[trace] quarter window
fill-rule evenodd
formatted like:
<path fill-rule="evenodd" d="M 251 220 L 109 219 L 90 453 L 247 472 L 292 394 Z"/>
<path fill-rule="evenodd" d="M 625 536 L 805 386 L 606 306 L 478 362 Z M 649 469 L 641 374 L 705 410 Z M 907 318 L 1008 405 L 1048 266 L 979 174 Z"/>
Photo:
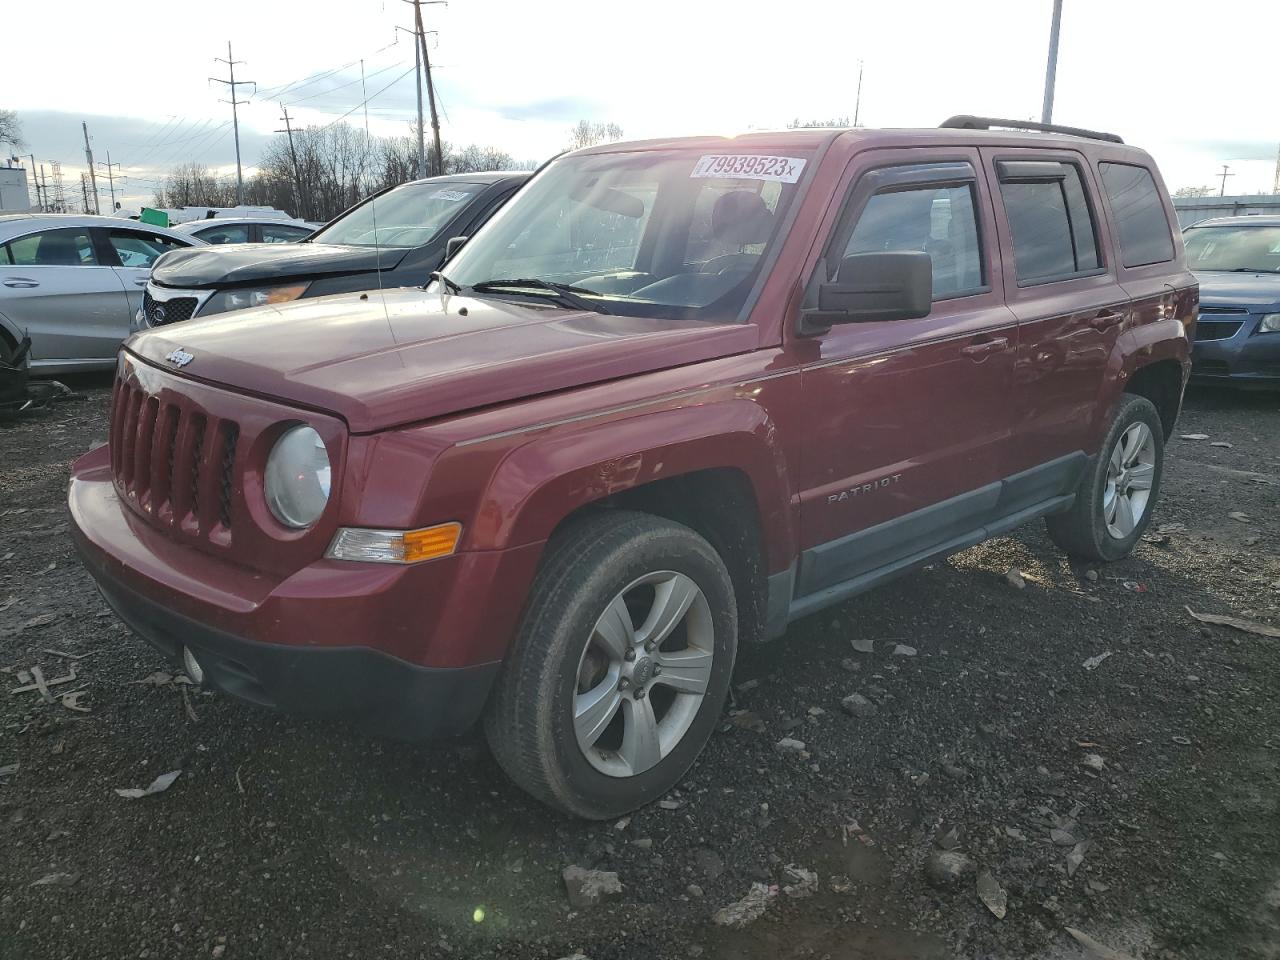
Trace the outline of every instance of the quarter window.
<path fill-rule="evenodd" d="M 6 245 L 7 255 L 0 259 L 17 266 L 64 266 L 97 265 L 97 260 L 88 230 L 83 228 L 64 228 L 41 232 L 17 239 Z"/>
<path fill-rule="evenodd" d="M 1173 260 L 1174 248 L 1169 224 L 1161 197 L 1150 172 L 1145 168 L 1128 164 L 1101 163 L 1100 171 L 1116 225 L 1122 263 L 1128 268 Z"/>
<path fill-rule="evenodd" d="M 279 243 L 296 242 L 309 235 L 312 231 L 302 228 L 285 225 L 263 224 L 261 228 L 262 242 L 267 243 Z"/>
<path fill-rule="evenodd" d="M 984 285 L 984 275 L 972 186 L 966 184 L 913 188 L 873 195 L 861 214 L 846 244 L 843 256 L 865 253 L 892 251 L 921 251 L 930 254 L 933 268 L 933 299 L 938 300 L 980 290 Z"/>
<path fill-rule="evenodd" d="M 1024 284 L 1066 279 L 1095 272 L 1100 268 L 1095 226 L 1079 168 L 1071 163 L 1030 161 L 1026 162 L 1011 161 L 999 163 L 1001 194 L 1012 234 L 1017 280 Z"/>

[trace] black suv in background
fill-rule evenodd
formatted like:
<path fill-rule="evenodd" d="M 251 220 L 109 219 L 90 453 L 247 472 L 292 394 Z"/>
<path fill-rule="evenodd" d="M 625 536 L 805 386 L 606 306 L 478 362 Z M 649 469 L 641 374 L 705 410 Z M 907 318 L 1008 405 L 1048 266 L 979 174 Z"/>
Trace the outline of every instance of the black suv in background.
<path fill-rule="evenodd" d="M 142 306 L 134 320 L 135 330 L 249 307 L 359 290 L 425 284 L 443 260 L 448 239 L 474 232 L 531 176 L 526 172 L 484 172 L 418 180 L 387 189 L 364 200 L 298 244 L 233 244 L 182 251 L 160 258 L 153 267 Z"/>

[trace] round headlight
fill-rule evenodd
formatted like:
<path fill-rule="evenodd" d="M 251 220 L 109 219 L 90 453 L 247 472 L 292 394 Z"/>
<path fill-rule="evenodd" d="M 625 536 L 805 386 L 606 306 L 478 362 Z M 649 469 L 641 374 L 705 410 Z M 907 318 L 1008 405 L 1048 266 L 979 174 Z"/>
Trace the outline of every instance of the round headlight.
<path fill-rule="evenodd" d="M 331 466 L 323 440 L 311 426 L 300 425 L 288 429 L 276 443 L 268 457 L 265 476 L 265 496 L 271 512 L 281 523 L 294 528 L 307 528 L 319 518 L 329 498 L 331 487 Z"/>

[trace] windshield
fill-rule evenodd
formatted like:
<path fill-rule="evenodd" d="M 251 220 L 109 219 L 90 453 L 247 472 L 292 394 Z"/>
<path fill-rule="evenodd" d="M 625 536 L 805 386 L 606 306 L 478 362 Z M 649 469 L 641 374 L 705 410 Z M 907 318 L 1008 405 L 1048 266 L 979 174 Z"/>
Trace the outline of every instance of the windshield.
<path fill-rule="evenodd" d="M 420 246 L 432 240 L 443 226 L 475 195 L 484 189 L 483 184 L 419 182 L 402 185 L 367 201 L 335 220 L 312 236 L 308 242 L 318 243 L 406 248 Z"/>
<path fill-rule="evenodd" d="M 779 241 L 779 225 L 799 189 L 798 181 L 809 159 L 808 151 L 787 151 L 788 156 L 756 154 L 707 154 L 689 149 L 580 155 L 557 160 L 506 205 L 443 269 L 450 282 L 479 295 L 556 299 L 548 284 L 571 284 L 574 292 L 609 312 L 654 317 L 729 320 L 737 317 L 770 250 Z M 486 288 L 486 281 L 539 280 L 543 286 Z"/>
<path fill-rule="evenodd" d="M 1203 271 L 1280 272 L 1280 226 L 1238 226 L 1229 225 L 1187 229 L 1184 238 L 1189 269 Z"/>

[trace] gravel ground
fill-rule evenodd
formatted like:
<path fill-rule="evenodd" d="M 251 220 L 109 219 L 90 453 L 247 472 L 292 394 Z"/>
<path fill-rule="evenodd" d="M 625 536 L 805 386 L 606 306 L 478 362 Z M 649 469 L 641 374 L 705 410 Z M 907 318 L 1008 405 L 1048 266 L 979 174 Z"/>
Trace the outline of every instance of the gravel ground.
<path fill-rule="evenodd" d="M 1184 608 L 1280 624 L 1280 395 L 1192 392 L 1177 432 L 1208 437 L 1170 443 L 1163 499 L 1149 537 L 1128 561 L 1095 569 L 1071 566 L 1035 524 L 795 625 L 783 641 L 743 652 L 730 717 L 677 795 L 616 824 L 583 824 L 552 815 L 505 782 L 479 738 L 419 746 L 369 740 L 338 727 L 297 721 L 179 685 L 138 682 L 168 666 L 110 616 L 69 546 L 63 505 L 69 462 L 106 435 L 106 384 L 87 379 L 86 398 L 0 427 L 0 931 L 2 958 L 561 957 L 579 951 L 592 958 L 1084 958 L 1068 926 L 1134 958 L 1280 958 L 1280 640 L 1195 622 Z M 816 893 L 777 892 L 761 919 L 740 930 L 714 925 L 711 915 L 761 883 L 806 891 L 789 864 L 818 874 Z M 617 871 L 623 892 L 595 907 L 572 909 L 560 876 L 567 865 Z M 34 666 L 54 680 L 75 669 L 73 709 L 13 690 Z M 927 863 L 948 846 L 963 875 L 929 882 Z M 181 770 L 170 790 L 136 800 L 115 793 Z M 977 874 L 987 874 L 1008 902 L 1002 920 L 979 898 Z M 840 706 L 854 692 L 866 698 L 855 716 Z M 804 742 L 804 752 L 778 750 L 782 737 Z M 1026 576 L 1022 589 L 1005 579 L 1010 566 Z"/>

